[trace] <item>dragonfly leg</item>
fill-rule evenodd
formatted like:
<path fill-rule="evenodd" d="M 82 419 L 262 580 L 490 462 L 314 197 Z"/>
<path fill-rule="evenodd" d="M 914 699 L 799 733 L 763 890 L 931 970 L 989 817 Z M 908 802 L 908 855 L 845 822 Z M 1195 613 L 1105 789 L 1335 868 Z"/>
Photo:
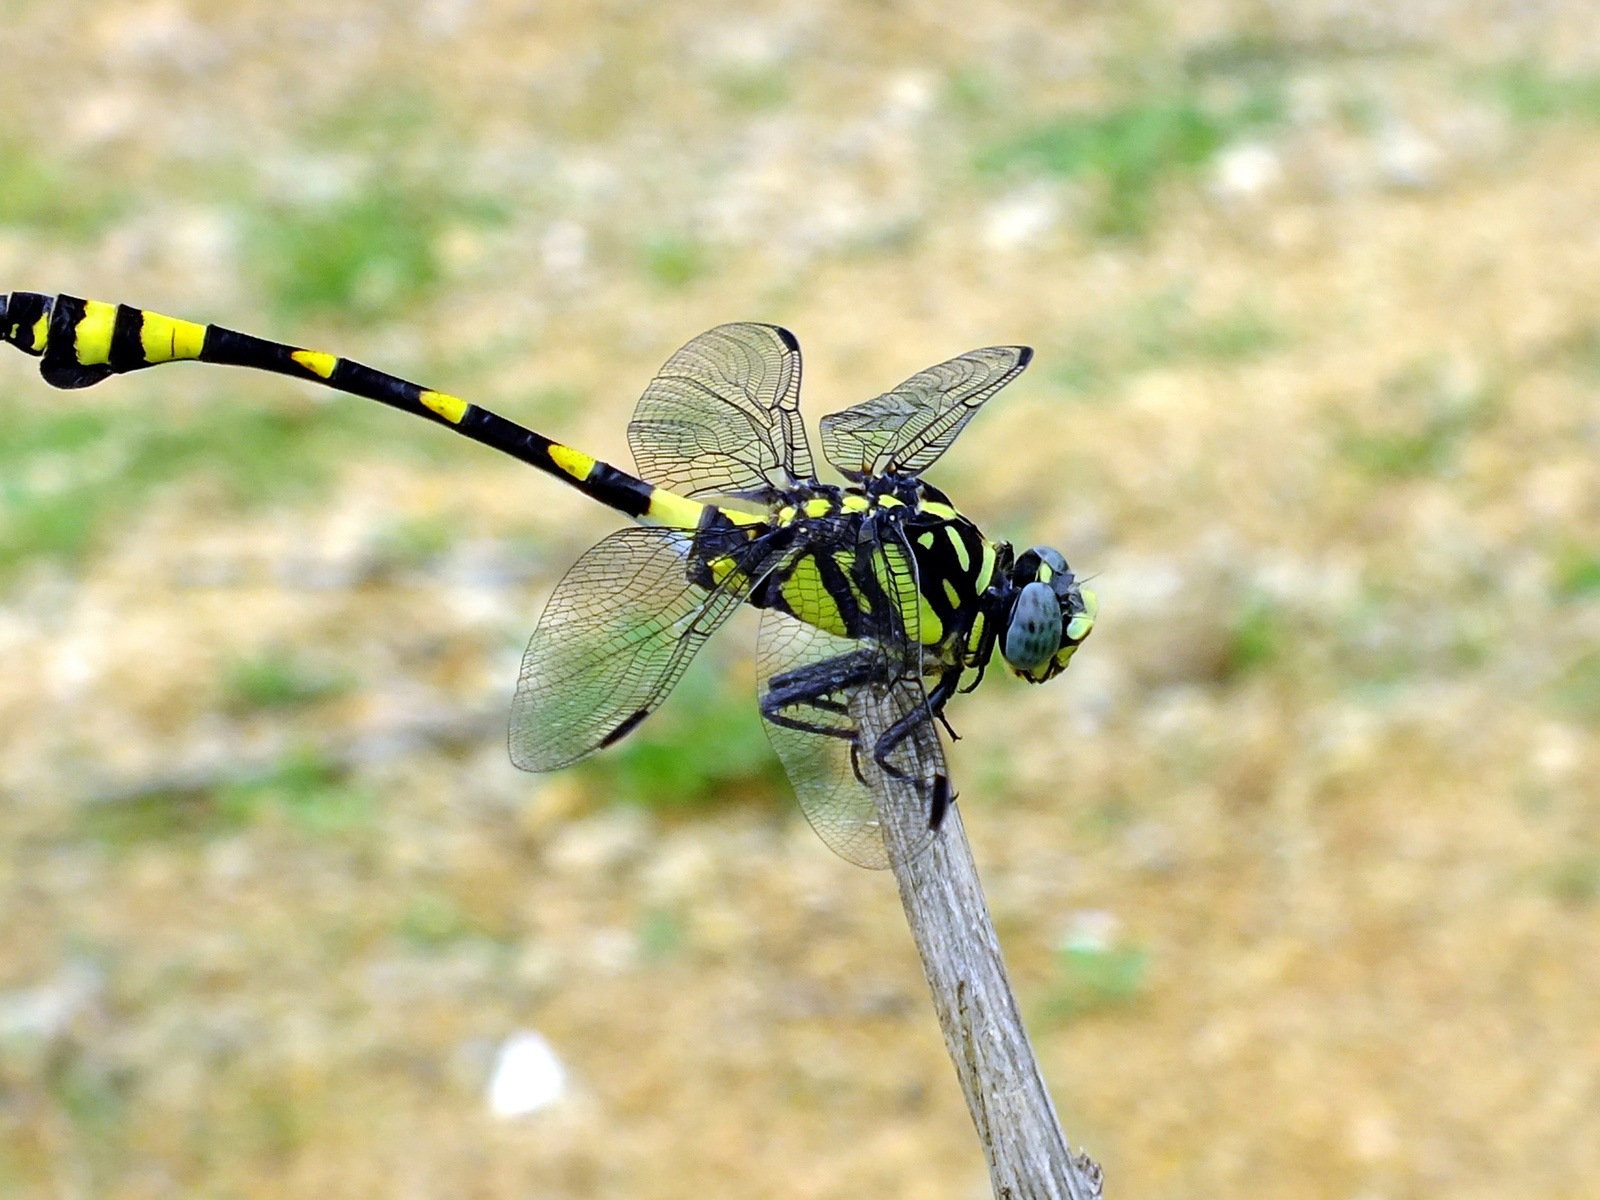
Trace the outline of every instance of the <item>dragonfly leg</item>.
<path fill-rule="evenodd" d="M 881 663 L 877 655 L 867 650 L 858 650 L 772 676 L 760 701 L 760 710 L 764 719 L 779 727 L 843 740 L 849 743 L 852 772 L 865 787 L 867 782 L 861 767 L 859 737 L 849 717 L 847 704 L 837 697 L 850 689 L 869 683 L 881 676 Z"/>
<path fill-rule="evenodd" d="M 889 761 L 889 757 L 931 714 L 942 721 L 944 706 L 957 689 L 960 671 L 951 671 L 942 676 L 928 696 L 926 703 L 901 717 L 880 736 L 874 748 L 874 760 L 879 769 L 888 775 L 904 780 L 911 777 Z M 935 777 L 929 801 L 929 828 L 938 830 L 954 797 L 947 778 L 942 774 Z"/>
<path fill-rule="evenodd" d="M 846 690 L 866 684 L 882 673 L 876 655 L 867 650 L 858 650 L 772 676 L 759 705 L 765 719 L 781 727 L 854 741 L 856 732 L 835 722 L 808 720 L 792 712 L 809 710 L 832 717 L 847 717 L 847 706 L 835 697 Z"/>

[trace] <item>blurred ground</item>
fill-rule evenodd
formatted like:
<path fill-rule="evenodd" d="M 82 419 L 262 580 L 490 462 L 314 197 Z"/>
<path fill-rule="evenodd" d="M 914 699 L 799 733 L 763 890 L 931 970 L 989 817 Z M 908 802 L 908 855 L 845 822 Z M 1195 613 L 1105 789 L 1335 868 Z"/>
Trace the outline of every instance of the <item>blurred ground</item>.
<path fill-rule="evenodd" d="M 1051 688 L 991 684 L 953 709 L 962 800 L 1020 991 L 1064 1120 L 1124 1197 L 1591 1197 L 1600 1183 L 1600 155 L 1600 14 L 1589 4 L 1156 5 L 782 3 L 775 5 L 4 1 L 0 29 L 0 286 L 117 299 L 334 349 L 462 394 L 621 463 L 630 404 L 672 348 L 721 320 L 780 320 L 803 339 L 811 421 L 972 345 L 1032 342 L 1038 360 L 932 473 L 992 535 L 1062 546 L 1102 595 L 1101 630 Z M 275 380 L 178 367 L 76 394 L 49 392 L 19 354 L 0 367 L 0 1193 L 24 1197 L 979 1197 L 985 1177 L 888 879 L 834 860 L 791 811 L 749 701 L 754 623 L 739 621 L 637 744 L 566 776 L 517 777 L 500 742 L 519 647 L 560 570 L 612 524 L 542 478 L 421 424 Z M 570 1073 L 565 1097 L 529 1117 L 496 1119 L 484 1099 L 497 1045 L 520 1028 L 542 1032 Z"/>

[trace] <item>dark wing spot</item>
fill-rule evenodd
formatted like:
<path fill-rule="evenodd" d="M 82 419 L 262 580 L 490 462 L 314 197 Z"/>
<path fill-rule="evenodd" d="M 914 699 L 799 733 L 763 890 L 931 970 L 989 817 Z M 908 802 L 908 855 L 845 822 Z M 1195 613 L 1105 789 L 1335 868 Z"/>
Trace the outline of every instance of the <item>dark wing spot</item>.
<path fill-rule="evenodd" d="M 650 709 L 641 709 L 632 714 L 602 739 L 599 744 L 601 748 L 609 747 L 624 737 L 641 723 L 650 713 Z"/>
<path fill-rule="evenodd" d="M 1019 353 L 1018 360 L 1018 368 L 1024 368 L 1030 364 L 1035 352 L 1031 346 L 1021 346 L 1017 348 Z"/>
<path fill-rule="evenodd" d="M 789 350 L 799 352 L 799 344 L 796 337 L 792 332 L 785 328 L 780 326 L 773 326 L 774 331 Z"/>

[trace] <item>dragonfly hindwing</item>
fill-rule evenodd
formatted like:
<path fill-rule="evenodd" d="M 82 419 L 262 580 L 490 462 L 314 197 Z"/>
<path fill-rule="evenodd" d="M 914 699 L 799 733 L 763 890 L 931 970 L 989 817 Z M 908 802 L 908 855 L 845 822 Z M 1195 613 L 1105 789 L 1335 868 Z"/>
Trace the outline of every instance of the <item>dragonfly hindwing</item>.
<path fill-rule="evenodd" d="M 525 653 L 511 715 L 510 749 L 513 762 L 524 770 L 545 771 L 564 767 L 625 736 L 660 705 L 704 643 L 748 596 L 754 578 L 767 569 L 768 544 L 724 531 L 693 533 L 657 527 L 634 527 L 614 532 L 584 554 L 563 578 L 545 609 Z"/>

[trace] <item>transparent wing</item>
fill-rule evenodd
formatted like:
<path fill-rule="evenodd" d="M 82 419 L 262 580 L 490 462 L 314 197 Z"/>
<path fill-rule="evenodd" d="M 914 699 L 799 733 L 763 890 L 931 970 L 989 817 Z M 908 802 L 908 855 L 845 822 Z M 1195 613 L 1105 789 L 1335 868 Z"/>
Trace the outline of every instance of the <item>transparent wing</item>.
<path fill-rule="evenodd" d="M 798 407 L 802 357 L 794 334 L 777 326 L 749 323 L 723 324 L 691 340 L 670 358 L 642 395 L 629 428 L 629 441 L 640 473 L 648 481 L 689 496 L 722 495 L 767 496 L 772 490 L 790 487 L 796 480 L 813 478 L 816 472 Z"/>
<path fill-rule="evenodd" d="M 892 471 L 917 475 L 937 460 L 986 401 L 1025 369 L 1033 356 L 1030 347 L 1001 346 L 974 350 L 916 374 L 893 390 L 845 410 L 824 417 L 820 424 L 825 457 L 849 479 Z"/>
<path fill-rule="evenodd" d="M 707 638 L 726 620 L 748 594 L 751 570 L 763 555 L 762 543 L 707 544 L 716 534 L 693 534 L 665 528 L 635 527 L 614 532 L 583 555 L 557 586 L 527 646 L 512 709 L 509 744 L 513 763 L 526 771 L 547 771 L 566 766 L 620 739 L 659 706 Z M 726 556 L 730 565 L 721 582 L 709 588 L 692 581 L 690 568 L 697 556 Z"/>
<path fill-rule="evenodd" d="M 917 642 L 914 562 L 908 552 L 885 560 L 879 573 L 892 606 L 912 615 L 910 623 L 887 619 L 871 637 L 843 638 L 773 609 L 763 611 L 758 656 L 759 684 L 767 734 L 785 767 L 806 818 L 824 842 L 840 856 L 863 867 L 880 868 L 915 857 L 929 845 L 935 833 L 929 824 L 939 794 L 949 795 L 949 773 L 938 731 L 931 717 L 921 677 L 921 650 Z M 876 751 L 885 737 L 898 730 L 900 736 L 879 762 Z"/>

